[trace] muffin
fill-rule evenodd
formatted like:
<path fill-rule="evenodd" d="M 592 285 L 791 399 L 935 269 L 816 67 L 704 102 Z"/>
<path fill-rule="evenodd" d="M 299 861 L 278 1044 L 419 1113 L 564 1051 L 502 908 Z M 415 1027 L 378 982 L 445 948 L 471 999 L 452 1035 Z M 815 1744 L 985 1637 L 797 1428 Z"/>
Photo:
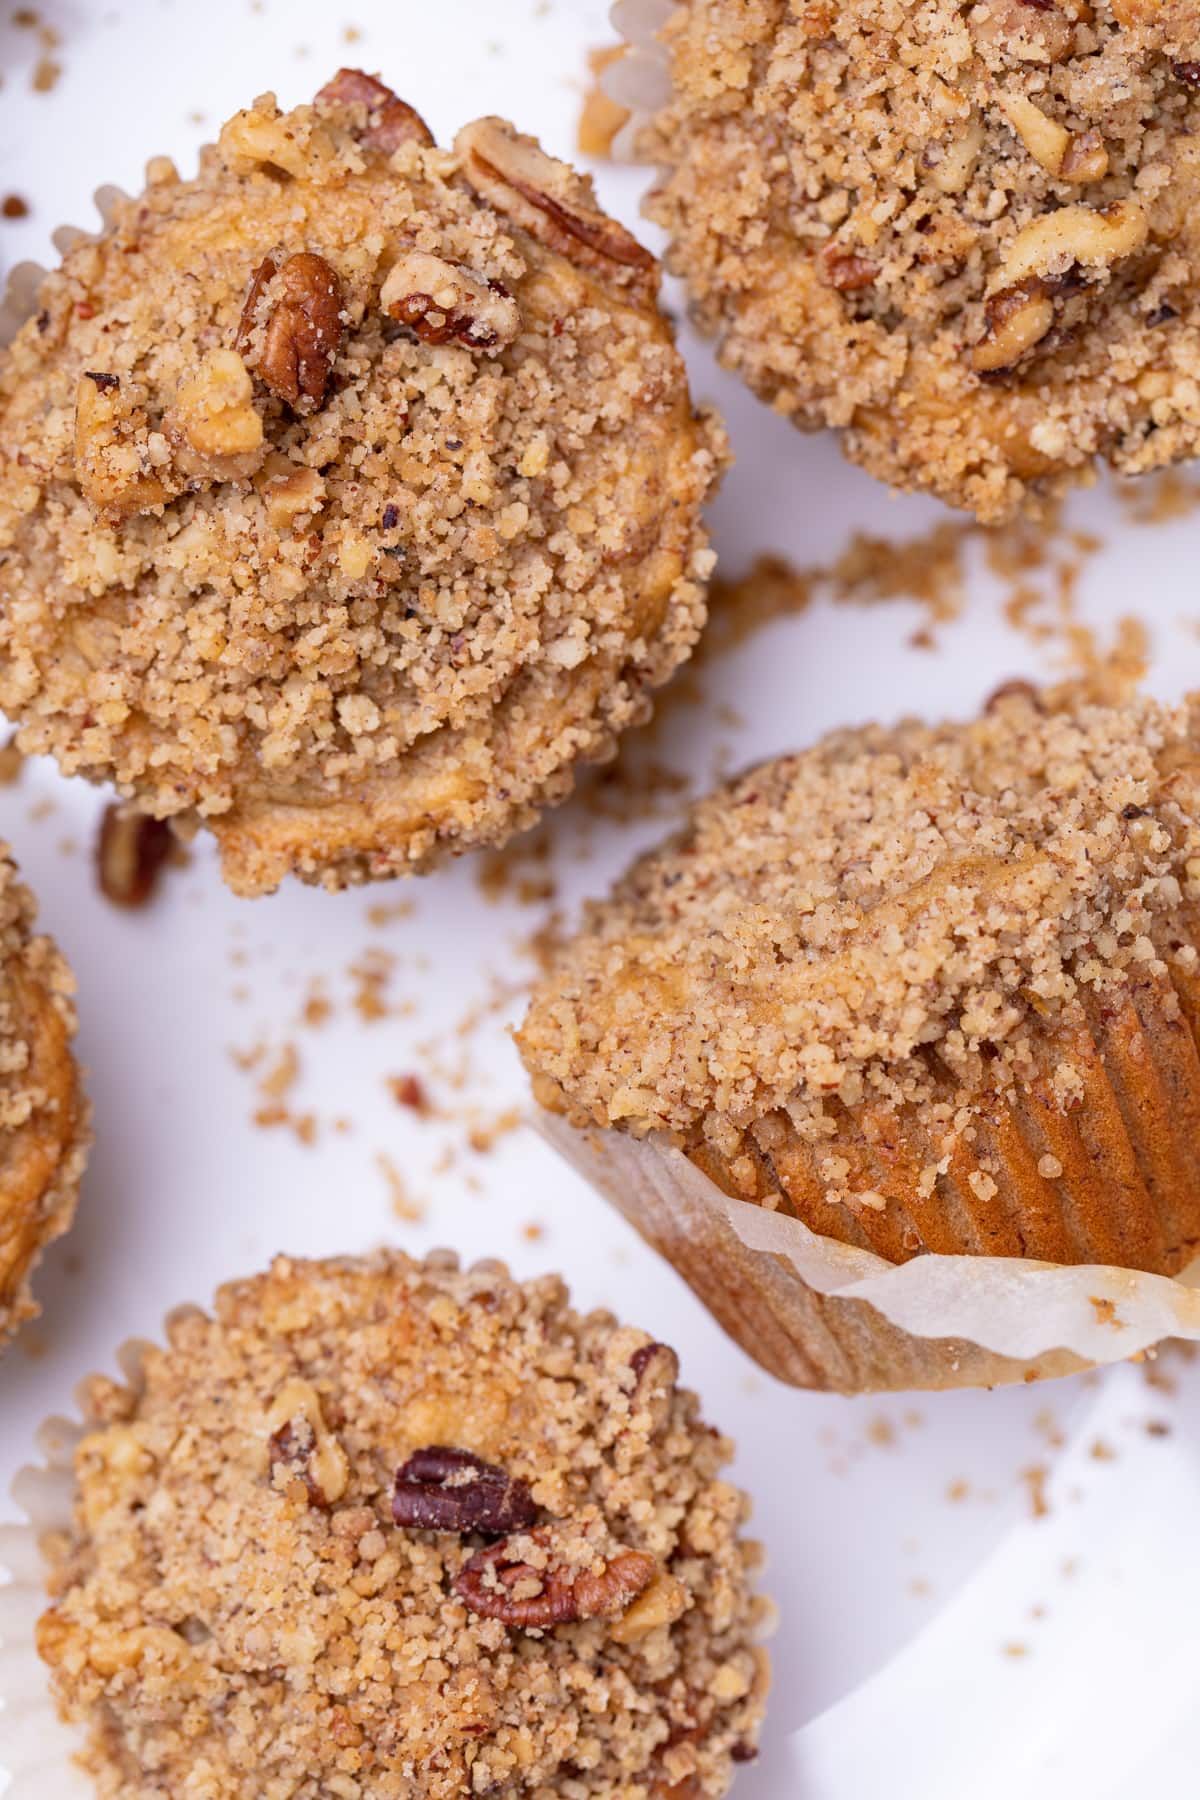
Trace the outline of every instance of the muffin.
<path fill-rule="evenodd" d="M 670 234 L 669 266 L 686 277 L 699 326 L 719 338 L 722 360 L 776 409 L 805 429 L 836 428 L 848 457 L 894 487 L 925 489 L 992 522 L 1087 475 L 1099 458 L 1129 476 L 1195 456 L 1200 448 L 1200 148 L 1200 21 L 1190 0 L 906 0 L 788 3 L 783 0 L 681 0 L 662 35 L 671 66 L 671 97 L 641 135 L 641 152 L 663 171 L 646 210 Z"/>
<path fill-rule="evenodd" d="M 52 1603 L 37 1632 L 64 1715 L 88 1727 L 86 1761 L 101 1795 L 324 1796 L 452 1800 L 471 1795 L 690 1800 L 726 1793 L 734 1763 L 754 1757 L 766 1682 L 764 1656 L 752 1643 L 763 1606 L 750 1592 L 758 1550 L 739 1536 L 748 1503 L 719 1474 L 733 1447 L 701 1422 L 669 1348 L 606 1314 L 577 1315 L 556 1277 L 518 1283 L 496 1262 L 461 1272 L 454 1257 L 380 1253 L 364 1260 L 276 1261 L 267 1273 L 223 1288 L 211 1318 L 193 1309 L 169 1322 L 169 1347 L 147 1349 L 134 1384 L 91 1383 L 89 1428 L 77 1447 L 75 1526 L 53 1546 Z"/>
<path fill-rule="evenodd" d="M 21 883 L 7 846 L 0 843 L 0 1348 L 22 1323 L 39 1312 L 30 1292 L 30 1277 L 46 1246 L 68 1229 L 75 1211 L 88 1140 L 88 1110 L 71 1047 L 77 1023 L 72 1002 L 74 982 L 67 964 L 49 937 L 35 933 L 36 904 L 29 890 Z"/>
<path fill-rule="evenodd" d="M 712 565 L 699 515 L 725 455 L 717 426 L 693 408 L 649 253 L 598 207 L 590 184 L 498 118 L 479 119 L 441 150 L 418 115 L 375 78 L 343 69 L 310 104 L 282 114 L 269 95 L 231 119 L 188 182 L 162 157 L 150 162 L 144 194 L 110 200 L 106 230 L 70 250 L 0 363 L 0 706 L 20 723 L 23 748 L 54 754 L 65 771 L 112 782 L 147 813 L 213 829 L 229 886 L 247 896 L 272 890 L 289 871 L 329 887 L 426 868 L 455 852 L 501 841 L 567 792 L 576 761 L 609 755 L 619 730 L 647 714 L 647 692 L 688 656 L 703 622 L 703 580 Z"/>
<path fill-rule="evenodd" d="M 972 723 L 837 731 L 806 752 L 762 764 L 700 803 L 683 835 L 641 860 L 587 920 L 535 994 L 519 1040 L 540 1100 L 576 1125 L 672 1144 L 725 1195 L 794 1216 L 821 1239 L 871 1252 L 893 1267 L 921 1255 L 1000 1258 L 1178 1274 L 1200 1251 L 1200 970 L 1196 949 L 1200 877 L 1200 695 L 1175 708 L 1146 699 L 1109 707 L 1017 689 Z M 854 1343 L 840 1343 L 842 1303 L 799 1292 L 790 1342 L 767 1353 L 754 1305 L 756 1281 L 779 1282 L 774 1260 L 713 1243 L 700 1257 L 659 1196 L 652 1232 L 745 1344 L 792 1380 L 839 1387 L 925 1385 L 929 1371 L 914 1345 L 857 1323 Z M 954 1373 L 971 1380 L 981 1365 L 959 1354 Z"/>

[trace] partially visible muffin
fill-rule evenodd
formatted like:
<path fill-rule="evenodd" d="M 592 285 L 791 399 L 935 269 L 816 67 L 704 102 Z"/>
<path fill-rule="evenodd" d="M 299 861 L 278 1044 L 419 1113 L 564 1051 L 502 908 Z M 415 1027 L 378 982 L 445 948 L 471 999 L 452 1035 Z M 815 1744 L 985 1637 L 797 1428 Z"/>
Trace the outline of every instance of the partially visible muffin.
<path fill-rule="evenodd" d="M 778 410 L 806 429 L 837 428 L 848 457 L 896 487 L 925 489 L 992 522 L 1086 474 L 1098 457 L 1133 475 L 1200 453 L 1200 19 L 1191 0 L 850 0 L 838 6 L 823 0 L 681 0 L 665 31 L 674 95 L 644 135 L 642 149 L 663 171 L 646 210 L 670 233 L 669 265 L 687 279 L 699 325 L 720 338 L 722 359 Z"/>
<path fill-rule="evenodd" d="M 748 1503 L 720 1477 L 732 1446 L 702 1423 L 668 1347 L 604 1314 L 577 1315 L 557 1278 L 518 1283 L 495 1262 L 461 1272 L 454 1257 L 380 1253 L 364 1260 L 276 1261 L 267 1274 L 224 1287 L 211 1318 L 193 1310 L 169 1323 L 169 1348 L 149 1350 L 134 1386 L 92 1383 L 92 1427 L 77 1449 L 78 1502 L 71 1541 L 59 1545 L 39 1641 L 65 1714 L 88 1726 L 87 1762 L 103 1797 L 202 1793 L 214 1800 L 278 1794 L 383 1800 L 462 1800 L 469 1795 L 688 1800 L 724 1795 L 736 1762 L 754 1756 L 767 1676 L 753 1641 L 762 1606 L 750 1590 L 758 1550 L 739 1536 Z"/>
<path fill-rule="evenodd" d="M 1147 699 L 1106 707 L 1016 689 L 973 722 L 837 731 L 806 752 L 762 764 L 699 803 L 684 834 L 638 862 L 608 901 L 597 905 L 535 994 L 519 1040 L 543 1102 L 582 1125 L 668 1138 L 730 1195 L 792 1213 L 817 1233 L 901 1263 L 920 1253 L 991 1255 L 1179 1273 L 1200 1251 L 1200 695 L 1177 707 Z"/>
<path fill-rule="evenodd" d="M 72 1000 L 76 984 L 64 958 L 50 938 L 35 932 L 36 902 L 19 878 L 8 847 L 0 843 L 0 1345 L 39 1310 L 30 1292 L 30 1278 L 46 1246 L 68 1229 L 74 1216 L 89 1137 L 89 1114 L 72 1048 L 77 1023 Z"/>
<path fill-rule="evenodd" d="M 719 428 L 691 405 L 685 371 L 659 303 L 655 259 L 598 206 L 590 183 L 499 119 L 476 120 L 441 150 L 418 115 L 375 78 L 344 69 L 311 104 L 282 114 L 269 95 L 229 121 L 189 182 L 156 158 L 142 196 L 116 200 L 100 239 L 78 243 L 40 290 L 32 316 L 0 359 L 0 704 L 20 724 L 23 747 L 54 754 L 65 770 L 112 782 L 145 811 L 212 826 L 231 887 L 249 895 L 273 889 L 288 872 L 331 886 L 425 868 L 457 850 L 500 841 L 568 792 L 576 762 L 610 754 L 619 731 L 648 712 L 647 693 L 689 655 L 704 619 L 703 581 L 712 563 L 699 515 L 725 455 Z"/>

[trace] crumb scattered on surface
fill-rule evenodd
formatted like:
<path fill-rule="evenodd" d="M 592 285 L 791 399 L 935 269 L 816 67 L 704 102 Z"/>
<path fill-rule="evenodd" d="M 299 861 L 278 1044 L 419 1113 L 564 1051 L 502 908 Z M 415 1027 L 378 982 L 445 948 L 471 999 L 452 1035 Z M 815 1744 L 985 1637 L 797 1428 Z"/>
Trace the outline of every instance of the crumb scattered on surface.
<path fill-rule="evenodd" d="M 606 160 L 612 156 L 614 139 L 631 118 L 629 109 L 610 98 L 603 84 L 604 72 L 621 60 L 626 48 L 620 44 L 592 50 L 588 56 L 590 84 L 585 97 L 577 131 L 577 146 L 583 156 L 596 160 Z"/>

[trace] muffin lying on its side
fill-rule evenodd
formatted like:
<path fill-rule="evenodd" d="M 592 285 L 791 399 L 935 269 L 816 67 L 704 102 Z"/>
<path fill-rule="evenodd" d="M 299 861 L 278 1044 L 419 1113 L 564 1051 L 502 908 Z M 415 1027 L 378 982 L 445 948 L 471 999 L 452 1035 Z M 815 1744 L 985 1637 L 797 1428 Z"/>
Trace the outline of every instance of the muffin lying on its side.
<path fill-rule="evenodd" d="M 476 121 L 440 150 L 420 117 L 374 78 L 343 70 L 310 105 L 282 114 L 268 95 L 230 121 L 190 182 L 159 158 L 139 199 L 117 201 L 100 241 L 80 243 L 42 287 L 33 316 L 0 359 L 0 705 L 21 724 L 23 747 L 54 754 L 65 770 L 112 781 L 147 812 L 212 825 L 232 888 L 261 894 L 291 872 L 331 886 L 423 868 L 456 851 L 502 840 L 568 791 L 576 761 L 608 754 L 619 731 L 648 712 L 647 693 L 689 655 L 704 617 L 702 581 L 711 564 L 699 516 L 723 455 L 719 431 L 691 406 L 684 368 L 658 303 L 655 260 L 596 205 L 590 184 L 498 118 Z"/>
<path fill-rule="evenodd" d="M 687 278 L 700 325 L 720 338 L 722 359 L 777 409 L 805 428 L 836 427 L 849 457 L 896 487 L 925 488 L 991 522 L 1085 474 L 1098 457 L 1133 475 L 1200 454 L 1200 19 L 1191 0 L 856 0 L 789 4 L 787 0 L 683 0 L 666 29 L 674 96 L 641 139 L 645 155 L 663 170 L 647 210 L 671 235 L 670 265 Z"/>
<path fill-rule="evenodd" d="M 91 1384 L 91 1428 L 78 1446 L 76 1522 L 52 1572 L 53 1609 L 42 1618 L 38 1641 L 65 1713 L 89 1727 L 88 1765 L 109 1800 L 202 1792 L 213 1800 L 285 1794 L 415 1800 L 567 1795 L 583 1800 L 718 1800 L 737 1762 L 754 1756 L 766 1685 L 764 1654 L 752 1645 L 763 1604 L 750 1591 L 758 1548 L 739 1537 L 748 1503 L 719 1476 L 732 1447 L 701 1422 L 669 1348 L 603 1314 L 576 1315 L 557 1278 L 518 1283 L 496 1262 L 460 1272 L 453 1257 L 381 1253 L 364 1260 L 276 1262 L 267 1274 L 222 1289 L 212 1318 L 192 1310 L 169 1323 L 170 1347 L 149 1350 L 134 1385 Z"/>
<path fill-rule="evenodd" d="M 35 899 L 18 878 L 6 846 L 0 844 L 0 1348 L 23 1321 L 37 1314 L 28 1281 L 45 1247 L 68 1229 L 74 1214 L 86 1154 L 89 1112 L 71 1047 L 77 1023 L 72 1002 L 74 982 L 67 964 L 50 938 L 35 933 Z"/>
<path fill-rule="evenodd" d="M 976 723 L 836 732 L 807 752 L 761 765 L 699 804 L 685 835 L 638 863 L 538 988 L 519 1040 L 542 1102 L 582 1125 L 668 1137 L 727 1193 L 791 1212 L 819 1235 L 871 1250 L 895 1264 L 925 1252 L 1107 1264 L 1174 1275 L 1200 1252 L 1200 698 L 1174 709 L 1149 701 L 1065 711 L 1022 692 L 1002 698 Z M 719 1303 L 721 1270 L 686 1271 Z"/>

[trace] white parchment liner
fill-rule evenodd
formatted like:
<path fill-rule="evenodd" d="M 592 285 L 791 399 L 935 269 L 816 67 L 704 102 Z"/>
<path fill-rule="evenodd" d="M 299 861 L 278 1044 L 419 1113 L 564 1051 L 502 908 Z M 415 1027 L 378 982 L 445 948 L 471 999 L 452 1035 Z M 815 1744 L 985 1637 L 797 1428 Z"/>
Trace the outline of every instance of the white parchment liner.
<path fill-rule="evenodd" d="M 642 1143 L 618 1132 L 583 1132 L 546 1113 L 538 1128 L 571 1164 L 606 1195 L 673 1264 L 744 1348 L 771 1372 L 794 1384 L 855 1391 L 988 1385 L 1055 1375 L 1128 1358 L 1170 1337 L 1200 1340 L 1200 1258 L 1176 1279 L 1105 1265 L 1064 1266 L 1023 1259 L 925 1254 L 902 1265 L 814 1233 L 798 1219 L 726 1195 L 679 1151 L 653 1138 Z"/>

